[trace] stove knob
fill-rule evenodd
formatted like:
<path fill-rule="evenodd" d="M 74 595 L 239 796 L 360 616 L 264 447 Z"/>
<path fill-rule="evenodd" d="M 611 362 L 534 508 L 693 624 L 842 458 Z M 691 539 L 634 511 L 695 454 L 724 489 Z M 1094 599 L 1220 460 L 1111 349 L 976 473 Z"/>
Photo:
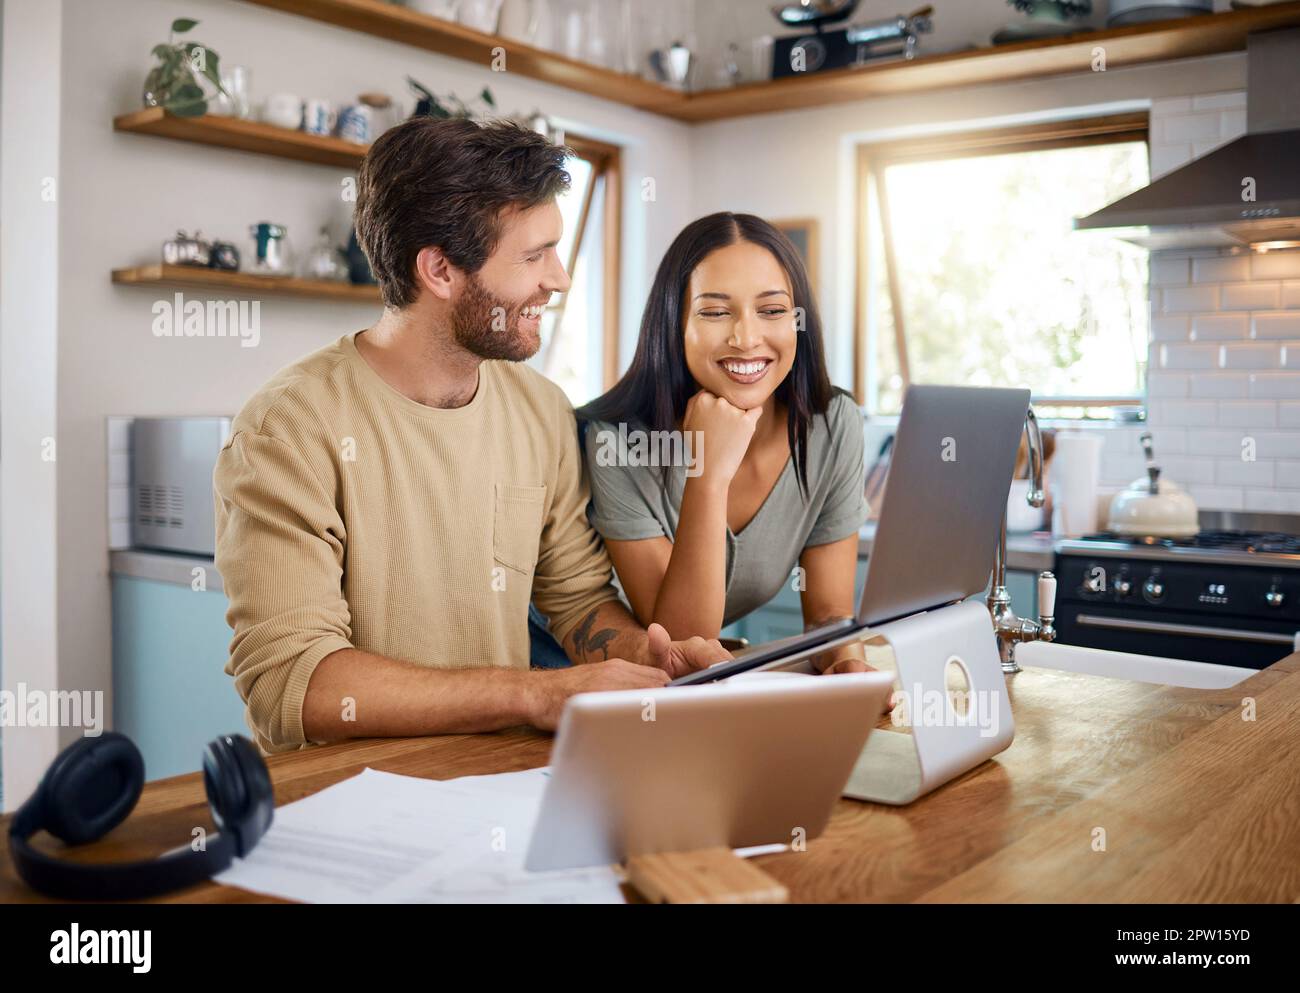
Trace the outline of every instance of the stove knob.
<path fill-rule="evenodd" d="M 1093 569 L 1085 578 L 1083 584 L 1083 588 L 1086 592 L 1098 594 L 1105 592 L 1105 578 L 1104 571 L 1100 569 Z"/>
<path fill-rule="evenodd" d="M 1143 593 L 1148 600 L 1157 601 L 1163 598 L 1164 592 L 1163 584 L 1156 577 L 1152 577 L 1147 579 L 1143 587 Z"/>
<path fill-rule="evenodd" d="M 1126 576 L 1120 576 L 1115 580 L 1114 587 L 1117 594 L 1122 597 L 1128 596 L 1132 591 L 1132 581 Z"/>
<path fill-rule="evenodd" d="M 1267 605 L 1273 608 L 1279 608 L 1285 603 L 1285 593 L 1275 588 L 1273 588 L 1266 592 L 1264 598 Z"/>

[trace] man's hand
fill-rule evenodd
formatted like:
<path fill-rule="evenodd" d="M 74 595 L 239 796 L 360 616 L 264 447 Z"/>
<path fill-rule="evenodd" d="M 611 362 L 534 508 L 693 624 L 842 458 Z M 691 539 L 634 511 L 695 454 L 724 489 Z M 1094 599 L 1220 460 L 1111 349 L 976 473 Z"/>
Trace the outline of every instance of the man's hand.
<path fill-rule="evenodd" d="M 817 660 L 814 660 L 814 664 L 817 668 L 819 673 L 825 675 L 847 673 L 863 673 L 877 671 L 861 659 L 853 657 L 831 658 L 822 666 L 817 666 Z M 819 655 L 818 660 L 824 657 Z"/>
<path fill-rule="evenodd" d="M 652 623 L 647 630 L 647 666 L 663 672 L 673 679 L 709 666 L 718 662 L 733 659 L 732 654 L 722 647 L 718 640 L 695 637 L 685 641 L 674 642 L 665 628 L 657 623 Z"/>
<path fill-rule="evenodd" d="M 529 681 L 529 723 L 542 730 L 555 730 L 566 702 L 571 695 L 587 692 L 655 688 L 665 686 L 671 677 L 663 670 L 619 659 L 576 665 L 569 668 L 531 673 Z"/>

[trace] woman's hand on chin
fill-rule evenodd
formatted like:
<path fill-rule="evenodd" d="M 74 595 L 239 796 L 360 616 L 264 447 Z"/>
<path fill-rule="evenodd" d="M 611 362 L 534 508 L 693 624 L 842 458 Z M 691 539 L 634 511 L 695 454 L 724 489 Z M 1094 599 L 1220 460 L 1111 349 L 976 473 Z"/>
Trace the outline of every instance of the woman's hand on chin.
<path fill-rule="evenodd" d="M 695 449 L 703 478 L 720 485 L 729 486 L 737 471 L 753 437 L 762 409 L 758 407 L 746 410 L 736 407 L 727 400 L 702 389 L 688 401 L 683 420 L 683 431 L 698 432 L 697 438 L 703 438 L 703 445 L 697 441 Z"/>

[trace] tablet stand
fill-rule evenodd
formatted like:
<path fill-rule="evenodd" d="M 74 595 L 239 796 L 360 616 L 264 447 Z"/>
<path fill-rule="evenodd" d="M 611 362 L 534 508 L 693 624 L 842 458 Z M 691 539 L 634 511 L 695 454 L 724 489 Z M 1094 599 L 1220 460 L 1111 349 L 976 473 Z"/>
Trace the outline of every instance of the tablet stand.
<path fill-rule="evenodd" d="M 893 650 L 897 672 L 897 687 L 910 731 L 876 730 L 871 734 L 844 790 L 844 796 L 894 805 L 907 804 L 1007 749 L 1014 736 L 1014 722 L 989 612 L 981 601 L 970 600 L 928 611 L 870 629 L 868 635 L 885 639 Z M 861 630 L 810 653 L 804 653 L 779 667 L 811 672 L 810 656 L 863 638 Z M 965 712 L 956 707 L 948 689 L 949 662 L 962 671 L 967 684 Z"/>
<path fill-rule="evenodd" d="M 872 632 L 888 641 L 894 651 L 899 691 L 911 733 L 881 729 L 872 732 L 844 791 L 845 796 L 895 805 L 908 804 L 1008 748 L 1014 736 L 1014 721 L 988 610 L 980 601 L 967 601 L 886 624 Z M 965 706 L 949 692 L 949 674 L 960 669 L 966 678 Z"/>
<path fill-rule="evenodd" d="M 740 903 L 788 903 L 788 889 L 771 876 L 725 847 L 682 852 L 667 852 L 633 856 L 627 860 L 627 882 L 649 902 L 689 904 Z"/>

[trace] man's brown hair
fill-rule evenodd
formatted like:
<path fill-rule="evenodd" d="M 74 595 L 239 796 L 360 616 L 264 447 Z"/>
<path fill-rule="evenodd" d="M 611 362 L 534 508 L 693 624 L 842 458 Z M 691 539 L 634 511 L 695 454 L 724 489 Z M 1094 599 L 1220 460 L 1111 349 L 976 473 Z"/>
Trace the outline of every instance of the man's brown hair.
<path fill-rule="evenodd" d="M 393 127 L 375 141 L 360 167 L 355 217 L 357 238 L 379 283 L 385 306 L 400 308 L 413 303 L 419 290 L 413 267 L 419 250 L 438 246 L 453 265 L 472 274 L 481 268 L 498 244 L 502 212 L 509 208 L 528 209 L 549 201 L 567 189 L 571 179 L 564 166 L 568 150 L 519 125 L 502 121 L 479 124 L 468 120 L 419 117 Z"/>

